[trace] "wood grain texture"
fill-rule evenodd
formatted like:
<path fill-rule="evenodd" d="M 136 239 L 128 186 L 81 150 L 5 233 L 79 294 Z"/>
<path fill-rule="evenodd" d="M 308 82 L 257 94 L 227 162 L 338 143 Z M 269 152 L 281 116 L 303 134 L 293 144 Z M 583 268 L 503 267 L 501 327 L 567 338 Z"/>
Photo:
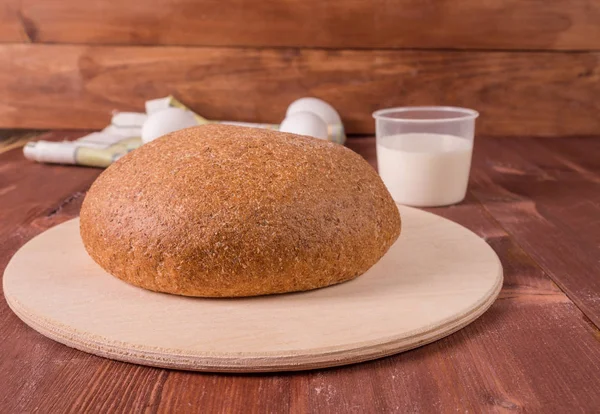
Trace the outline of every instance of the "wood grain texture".
<path fill-rule="evenodd" d="M 31 41 L 26 30 L 27 20 L 21 13 L 20 8 L 21 3 L 20 0 L 3 0 L 0 4 L 0 43 L 9 42 L 29 42 Z"/>
<path fill-rule="evenodd" d="M 54 165 L 31 163 L 24 158 L 21 148 L 15 148 L 1 154 L 0 171 L 0 197 L 2 205 L 0 209 L 0 220 L 3 224 L 0 228 L 0 251 L 4 252 L 6 248 L 16 242 L 24 241 L 18 231 L 32 225 L 35 231 L 51 227 L 56 224 L 61 212 L 66 208 L 74 204 L 78 206 L 86 190 L 102 170 L 91 168 L 76 168 Z M 85 132 L 58 133 L 51 133 L 37 137 L 44 140 L 74 139 L 85 134 Z"/>
<path fill-rule="evenodd" d="M 19 12 L 28 23 L 31 39 L 36 42 L 59 43 L 172 45 L 279 47 L 372 48 L 570 49 L 600 49 L 600 5 L 593 0 L 543 0 L 482 2 L 477 0 L 439 0 L 428 2 L 417 0 L 388 1 L 334 0 L 269 0 L 258 2 L 239 0 L 225 2 L 213 0 L 154 0 L 145 2 L 104 0 L 85 1 L 69 0 L 49 1 L 21 0 Z"/>
<path fill-rule="evenodd" d="M 41 45 L 0 45 L 0 63 L 5 69 L 0 74 L 0 93 L 4 98 L 0 105 L 0 126 L 40 128 L 102 128 L 109 123 L 111 110 L 142 110 L 145 100 L 173 94 L 200 114 L 210 119 L 270 122 L 281 122 L 288 105 L 297 98 L 311 95 L 325 99 L 339 110 L 348 133 L 373 133 L 375 124 L 370 114 L 377 109 L 394 106 L 440 104 L 475 108 L 481 112 L 477 129 L 480 134 L 518 136 L 524 134 L 542 136 L 592 134 L 600 132 L 600 101 L 596 98 L 600 93 L 599 53 L 544 53 L 416 51 L 349 51 L 159 47 L 96 47 Z"/>
<path fill-rule="evenodd" d="M 434 209 L 436 213 L 461 223 L 485 238 L 499 255 L 505 268 L 505 283 L 499 299 L 485 315 L 458 333 L 428 346 L 393 357 L 347 367 L 303 373 L 268 375 L 219 375 L 162 370 L 106 360 L 73 350 L 45 338 L 21 323 L 0 299 L 0 375 L 6 381 L 0 381 L 0 412 L 27 412 L 43 406 L 50 412 L 196 412 L 200 410 L 222 412 L 242 411 L 249 412 L 424 412 L 456 411 L 485 412 L 595 412 L 600 402 L 599 355 L 600 335 L 598 330 L 548 277 L 527 250 L 523 250 L 474 197 L 470 194 L 461 205 Z M 0 270 L 4 268 L 11 254 L 29 238 L 48 227 L 50 221 L 57 223 L 77 215 L 80 197 L 68 203 L 50 218 L 44 218 L 63 201 L 58 194 L 86 188 L 86 176 L 76 185 L 66 178 L 92 169 L 34 165 L 22 159 L 18 149 L 0 155 L 0 166 L 8 159 L 22 161 L 11 165 L 17 194 L 10 202 L 18 203 L 26 199 L 32 215 L 16 224 L 3 216 L 0 227 L 14 236 L 0 247 Z M 374 163 L 374 139 L 358 138 L 347 142 L 350 147 L 358 150 Z M 47 177 L 45 189 L 23 184 L 18 177 Z M 578 151 L 568 138 L 556 147 L 566 154 Z M 475 160 L 484 160 L 492 157 L 484 147 L 476 144 Z M 476 161 L 473 172 L 488 171 L 491 167 L 488 163 Z M 4 197 L 0 197 L 0 213 L 7 206 Z M 538 178 L 524 175 L 525 181 L 534 183 Z M 593 165 L 593 159 L 587 158 L 580 165 Z M 556 261 L 548 264 L 548 270 L 553 272 Z M 596 147 L 584 146 L 582 152 Z"/>
<path fill-rule="evenodd" d="M 483 140 L 476 145 L 484 156 L 475 158 L 472 192 L 491 214 L 536 261 L 596 325 L 600 326 L 600 265 L 600 220 L 600 141 L 596 138 L 575 138 L 572 144 L 567 146 L 560 140 L 551 139 L 547 142 L 530 139 L 521 140 L 509 139 L 499 141 Z"/>

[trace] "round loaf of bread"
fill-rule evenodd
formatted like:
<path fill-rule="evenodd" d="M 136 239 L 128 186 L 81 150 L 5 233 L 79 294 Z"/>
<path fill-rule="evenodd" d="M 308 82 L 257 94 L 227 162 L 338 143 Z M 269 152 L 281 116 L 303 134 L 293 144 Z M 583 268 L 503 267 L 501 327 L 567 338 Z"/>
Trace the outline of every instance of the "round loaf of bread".
<path fill-rule="evenodd" d="M 109 273 L 131 284 L 151 290 L 189 296 L 218 297 L 252 296 L 314 289 L 353 279 L 366 271 L 380 259 L 399 236 L 401 223 L 398 209 L 375 170 L 359 155 L 340 145 L 313 138 L 261 129 L 219 125 L 207 125 L 177 131 L 143 146 L 115 162 L 100 175 L 87 193 L 81 210 L 80 229 L 83 242 L 90 256 Z"/>

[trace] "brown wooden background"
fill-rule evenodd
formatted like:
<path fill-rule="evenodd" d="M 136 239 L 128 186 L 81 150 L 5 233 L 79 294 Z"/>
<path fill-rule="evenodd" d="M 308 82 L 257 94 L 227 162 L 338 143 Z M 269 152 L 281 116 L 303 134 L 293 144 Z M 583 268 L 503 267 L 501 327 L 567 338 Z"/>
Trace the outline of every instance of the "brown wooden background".
<path fill-rule="evenodd" d="M 258 0 L 118 0 L 2 0 L 0 7 L 0 128 L 101 128 L 108 123 L 111 110 L 142 110 L 144 100 L 173 94 L 207 118 L 277 122 L 282 119 L 288 103 L 299 97 L 313 95 L 331 102 L 341 114 L 349 133 L 373 133 L 372 110 L 395 105 L 445 104 L 476 108 L 483 114 L 477 127 L 480 134 L 499 136 L 547 136 L 592 135 L 600 133 L 600 2 L 596 0 Z"/>

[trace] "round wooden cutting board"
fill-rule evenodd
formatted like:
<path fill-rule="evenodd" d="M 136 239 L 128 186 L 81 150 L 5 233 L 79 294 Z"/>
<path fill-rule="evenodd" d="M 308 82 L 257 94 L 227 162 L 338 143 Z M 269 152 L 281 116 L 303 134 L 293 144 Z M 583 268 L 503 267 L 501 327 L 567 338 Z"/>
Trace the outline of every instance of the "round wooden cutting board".
<path fill-rule="evenodd" d="M 479 237 L 457 224 L 429 213 L 400 206 L 403 223 L 402 235 L 383 258 L 365 274 L 350 282 L 309 292 L 238 299 L 199 299 L 151 292 L 127 284 L 103 271 L 87 254 L 80 239 L 78 218 L 62 224 L 34 238 L 15 254 L 4 273 L 4 293 L 9 306 L 24 322 L 44 335 L 66 345 L 100 356 L 139 364 L 189 370 L 232 372 L 258 372 L 312 369 L 361 362 L 405 351 L 439 339 L 463 327 L 481 315 L 496 299 L 502 284 L 502 266 L 494 251 Z"/>

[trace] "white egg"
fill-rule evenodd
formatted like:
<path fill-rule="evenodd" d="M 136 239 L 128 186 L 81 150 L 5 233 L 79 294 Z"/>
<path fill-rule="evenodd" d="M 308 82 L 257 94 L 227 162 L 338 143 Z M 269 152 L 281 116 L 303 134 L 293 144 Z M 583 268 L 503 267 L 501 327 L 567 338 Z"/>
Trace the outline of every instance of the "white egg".
<path fill-rule="evenodd" d="M 198 125 L 198 123 L 191 111 L 185 110 L 178 108 L 167 108 L 160 111 L 150 114 L 142 126 L 141 133 L 142 141 L 145 143 L 149 142 L 166 134 L 182 129 Z"/>
<path fill-rule="evenodd" d="M 322 139 L 328 139 L 328 129 L 326 123 L 318 116 L 310 112 L 297 112 L 286 117 L 281 124 L 279 130 L 282 132 L 288 132 L 302 135 L 306 135 Z"/>
<path fill-rule="evenodd" d="M 299 112 L 310 112 L 317 115 L 329 125 L 335 125 L 343 123 L 337 111 L 328 103 L 320 99 L 312 97 L 305 97 L 292 102 L 288 108 L 286 113 L 286 117 Z"/>

